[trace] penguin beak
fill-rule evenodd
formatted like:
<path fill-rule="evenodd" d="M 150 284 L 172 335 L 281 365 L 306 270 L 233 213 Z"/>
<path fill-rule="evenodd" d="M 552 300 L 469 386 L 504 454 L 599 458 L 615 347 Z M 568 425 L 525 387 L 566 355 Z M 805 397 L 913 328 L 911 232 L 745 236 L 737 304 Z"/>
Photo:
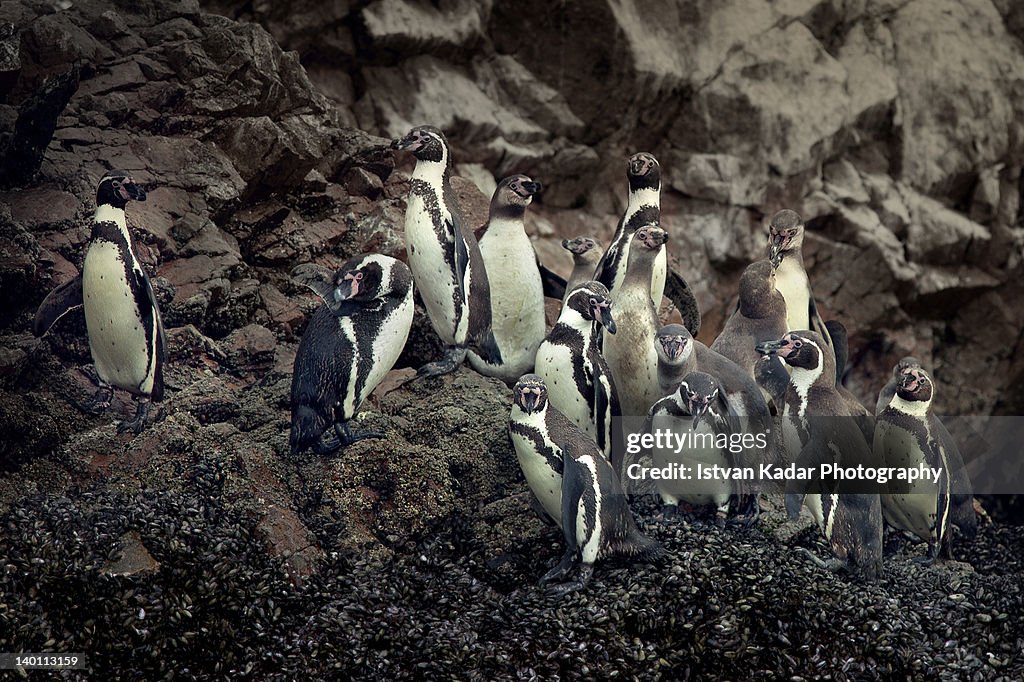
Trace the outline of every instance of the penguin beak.
<path fill-rule="evenodd" d="M 757 352 L 763 356 L 768 356 L 777 354 L 782 347 L 782 341 L 768 341 L 756 344 L 755 349 Z"/>
<path fill-rule="evenodd" d="M 610 304 L 606 303 L 597 305 L 594 317 L 600 321 L 600 323 L 609 333 L 614 334 L 616 333 L 616 325 L 613 318 Z"/>
<path fill-rule="evenodd" d="M 390 146 L 391 150 L 401 150 L 416 151 L 421 144 L 419 136 L 413 133 L 410 133 L 403 137 L 393 140 Z"/>
<path fill-rule="evenodd" d="M 634 176 L 645 175 L 646 163 L 641 157 L 636 159 L 632 159 L 629 163 L 629 173 Z"/>
<path fill-rule="evenodd" d="M 525 198 L 536 196 L 542 189 L 541 183 L 532 181 L 522 181 L 519 185 L 525 193 L 519 195 Z"/>
<path fill-rule="evenodd" d="M 671 338 L 663 341 L 662 345 L 667 356 L 673 361 L 677 360 L 682 354 L 686 344 L 685 340 L 681 338 Z"/>
<path fill-rule="evenodd" d="M 133 181 L 127 181 L 123 183 L 123 187 L 127 192 L 128 198 L 134 201 L 142 202 L 146 200 L 147 196 L 146 192 L 137 184 Z"/>
<path fill-rule="evenodd" d="M 773 268 L 777 268 L 781 262 L 782 258 L 782 252 L 786 247 L 788 243 L 788 238 L 781 234 L 771 233 L 769 239 L 769 252 L 768 256 Z"/>
<path fill-rule="evenodd" d="M 709 402 L 697 396 L 695 396 L 689 399 L 689 410 L 693 416 L 693 420 L 692 424 L 693 430 L 697 428 L 700 418 L 704 415 L 708 408 Z"/>
<path fill-rule="evenodd" d="M 351 273 L 346 275 L 340 283 L 335 288 L 333 296 L 336 305 L 353 298 L 358 295 L 360 288 L 360 284 L 359 280 L 353 277 Z"/>
<path fill-rule="evenodd" d="M 533 413 L 537 408 L 540 397 L 538 393 L 536 393 L 529 389 L 523 389 L 520 394 L 520 398 L 523 410 L 528 413 Z"/>

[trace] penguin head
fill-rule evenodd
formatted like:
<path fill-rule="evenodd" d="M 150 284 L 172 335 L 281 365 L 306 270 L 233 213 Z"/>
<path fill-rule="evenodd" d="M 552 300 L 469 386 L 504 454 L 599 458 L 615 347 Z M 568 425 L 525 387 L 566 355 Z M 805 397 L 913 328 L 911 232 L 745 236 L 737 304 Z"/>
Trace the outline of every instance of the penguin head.
<path fill-rule="evenodd" d="M 146 192 L 134 180 L 129 172 L 113 170 L 107 172 L 101 179 L 97 188 L 97 206 L 108 205 L 123 209 L 129 200 L 140 201 L 146 201 Z"/>
<path fill-rule="evenodd" d="M 656 350 L 660 361 L 668 366 L 676 366 L 686 363 L 693 351 L 693 337 L 687 328 L 679 324 L 673 324 L 665 326 L 658 330 L 655 343 Z"/>
<path fill-rule="evenodd" d="M 927 403 L 931 401 L 933 394 L 933 382 L 927 372 L 919 367 L 909 367 L 902 372 L 897 389 L 897 394 L 906 401 L 917 401 Z"/>
<path fill-rule="evenodd" d="M 565 308 L 577 312 L 583 319 L 596 322 L 604 327 L 611 334 L 616 333 L 616 326 L 612 314 L 612 304 L 607 288 L 602 284 L 596 281 L 589 281 L 580 284 L 573 289 L 566 301 Z"/>
<path fill-rule="evenodd" d="M 678 397 L 679 405 L 687 411 L 694 419 L 694 425 L 718 399 L 720 390 L 717 380 L 709 374 L 702 372 L 691 372 L 684 377 L 678 388 Z"/>
<path fill-rule="evenodd" d="M 408 134 L 401 138 L 392 141 L 391 148 L 395 150 L 403 150 L 412 152 L 417 159 L 424 161 L 444 162 L 447 155 L 447 141 L 442 131 L 434 126 L 424 125 L 413 128 Z"/>
<path fill-rule="evenodd" d="M 836 356 L 830 352 L 822 352 L 826 344 L 819 334 L 805 330 L 801 332 L 787 332 L 779 341 L 766 341 L 755 346 L 756 350 L 763 355 L 776 355 L 782 358 L 783 363 L 797 370 L 805 370 L 813 373 L 818 377 L 823 377 L 827 386 L 836 386 Z"/>
<path fill-rule="evenodd" d="M 654 251 L 657 250 L 668 241 L 668 234 L 656 224 L 652 223 L 648 223 L 637 229 L 632 240 L 639 245 L 641 250 L 645 249 Z"/>
<path fill-rule="evenodd" d="M 899 361 L 894 367 L 892 373 L 893 378 L 899 381 L 904 372 L 909 369 L 917 368 L 921 368 L 922 366 L 919 360 L 912 356 L 906 356 Z"/>
<path fill-rule="evenodd" d="M 526 207 L 530 205 L 534 196 L 538 194 L 542 188 L 541 184 L 532 180 L 526 175 L 513 175 L 499 182 L 492 196 L 490 208 L 490 214 L 492 218 L 497 216 L 511 218 L 521 217 L 525 211 Z"/>
<path fill-rule="evenodd" d="M 645 152 L 639 152 L 629 158 L 627 166 L 627 177 L 629 181 L 630 190 L 634 191 L 642 189 L 660 189 L 660 165 L 652 154 Z"/>
<path fill-rule="evenodd" d="M 760 343 L 755 346 L 756 350 L 763 355 L 775 355 L 792 367 L 810 370 L 815 370 L 822 366 L 823 350 L 824 343 L 820 335 L 810 331 L 800 331 L 798 332 L 789 332 L 778 341 Z"/>
<path fill-rule="evenodd" d="M 578 237 L 570 240 L 566 239 L 561 241 L 561 246 L 565 249 L 569 251 L 575 256 L 581 256 L 597 248 L 599 244 L 596 240 L 590 237 Z"/>
<path fill-rule="evenodd" d="M 542 378 L 535 374 L 526 374 L 521 377 L 513 389 L 513 400 L 516 406 L 528 414 L 543 412 L 547 405 L 547 388 Z"/>
<path fill-rule="evenodd" d="M 784 253 L 791 250 L 799 250 L 802 246 L 804 231 L 804 223 L 799 214 L 789 209 L 783 209 L 773 216 L 769 224 L 769 235 L 768 258 L 776 268 L 780 264 Z"/>
<path fill-rule="evenodd" d="M 739 283 L 739 305 L 741 314 L 748 318 L 757 318 L 766 317 L 776 305 L 785 306 L 785 300 L 780 292 L 775 290 L 776 268 L 767 260 L 754 262 L 744 270 Z"/>
<path fill-rule="evenodd" d="M 347 301 L 360 302 L 367 302 L 384 296 L 388 293 L 385 289 L 384 283 L 385 277 L 385 267 L 373 254 L 350 259 L 335 273 L 332 281 L 333 289 L 331 300 L 327 303 L 335 310 L 339 309 L 342 304 Z"/>

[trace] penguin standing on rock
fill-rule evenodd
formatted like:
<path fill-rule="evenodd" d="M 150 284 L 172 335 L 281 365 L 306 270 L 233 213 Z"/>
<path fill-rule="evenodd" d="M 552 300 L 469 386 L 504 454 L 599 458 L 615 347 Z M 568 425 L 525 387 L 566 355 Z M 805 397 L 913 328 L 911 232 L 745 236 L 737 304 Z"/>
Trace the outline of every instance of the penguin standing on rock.
<path fill-rule="evenodd" d="M 127 201 L 145 201 L 146 193 L 126 171 L 109 171 L 100 180 L 97 190 L 97 209 L 93 219 L 91 239 L 81 275 L 48 295 L 37 312 L 33 328 L 35 334 L 41 337 L 64 313 L 83 305 L 96 380 L 101 389 L 85 409 L 96 414 L 109 406 L 115 386 L 137 395 L 138 406 L 134 421 L 119 424 L 118 433 L 130 430 L 137 434 L 141 432 L 152 401 L 161 401 L 164 393 L 163 368 L 166 359 L 165 336 L 156 299 L 149 279 L 134 253 L 125 215 Z"/>
<path fill-rule="evenodd" d="M 957 443 L 933 411 L 934 383 L 929 374 L 920 367 L 907 366 L 901 371 L 895 394 L 877 418 L 874 435 L 874 455 L 892 467 L 919 467 L 923 465 L 940 470 L 939 481 L 921 480 L 910 483 L 907 489 L 894 489 L 903 482 L 893 482 L 882 498 L 883 516 L 893 527 L 913 533 L 928 543 L 928 552 L 922 563 L 932 563 L 941 552 L 952 560 L 952 522 L 969 539 L 975 536 L 977 523 L 970 483 Z"/>
<path fill-rule="evenodd" d="M 742 416 L 755 419 L 757 423 L 768 418 L 769 412 L 764 397 L 753 378 L 752 373 L 748 374 L 739 365 L 693 338 L 683 325 L 674 324 L 665 326 L 658 330 L 653 346 L 657 357 L 657 378 L 660 394 L 666 396 L 675 393 L 680 381 L 688 374 L 697 371 L 705 372 L 715 377 L 721 385 L 736 412 Z"/>
<path fill-rule="evenodd" d="M 570 240 L 566 239 L 561 241 L 561 246 L 573 255 L 574 266 L 569 278 L 566 288 L 563 304 L 574 289 L 581 284 L 592 280 L 597 264 L 601 257 L 600 243 L 593 238 L 584 236 L 575 238 Z"/>
<path fill-rule="evenodd" d="M 729 439 L 739 426 L 738 416 L 716 378 L 704 372 L 691 372 L 682 379 L 676 392 L 652 405 L 645 424 L 644 433 L 669 430 L 678 434 L 689 429 L 693 434 L 692 445 L 680 448 L 674 446 L 651 449 L 652 465 L 659 469 L 673 465 L 684 465 L 696 472 L 698 463 L 706 468 L 717 466 L 728 469 L 747 466 L 739 453 L 733 453 L 728 446 Z M 732 496 L 736 493 L 730 481 L 722 479 L 696 482 L 667 478 L 655 480 L 663 503 L 665 516 L 675 515 L 680 500 L 696 506 L 713 505 L 717 511 L 716 525 L 724 526 Z M 746 510 L 756 519 L 756 499 L 754 505 Z"/>
<path fill-rule="evenodd" d="M 324 299 L 324 304 L 313 314 L 299 344 L 294 363 L 291 391 L 292 416 L 290 445 L 293 456 L 311 447 L 319 455 L 331 454 L 360 439 L 384 437 L 374 432 L 354 433 L 347 423 L 354 417 L 362 403 L 394 365 L 404 348 L 412 323 L 414 311 L 412 274 L 406 265 L 388 256 L 369 254 L 350 259 L 326 282 L 313 283 L 309 286 Z"/>
<path fill-rule="evenodd" d="M 616 381 L 623 416 L 645 416 L 654 402 L 662 397 L 658 382 L 658 357 L 654 347 L 654 341 L 659 322 L 656 310 L 650 296 L 651 279 L 654 265 L 668 238 L 667 234 L 655 225 L 644 225 L 635 231 L 629 253 L 628 270 L 621 284 L 611 295 L 615 308 L 616 334 L 604 337 L 603 354 Z"/>
<path fill-rule="evenodd" d="M 545 336 L 546 328 L 544 296 L 561 282 L 553 297 L 562 299 L 565 282 L 542 266 L 525 229 L 523 215 L 541 186 L 525 175 L 515 175 L 501 181 L 493 193 L 488 221 L 476 234 L 489 282 L 493 333 L 501 355 L 500 364 L 489 363 L 474 352 L 469 352 L 469 363 L 481 374 L 497 377 L 510 384 L 533 368 L 537 348 Z"/>
<path fill-rule="evenodd" d="M 537 375 L 524 375 L 514 388 L 510 428 L 519 460 L 531 489 L 562 529 L 567 548 L 560 562 L 541 578 L 542 586 L 556 582 L 551 591 L 562 594 L 582 589 L 590 580 L 595 562 L 601 558 L 616 555 L 645 560 L 660 558 L 665 550 L 656 542 L 641 534 L 631 513 L 617 475 L 593 441 L 548 403 L 547 389 L 543 380 Z M 557 515 L 552 513 L 556 500 L 561 508 Z M 561 480 L 556 476 L 559 460 L 561 464 Z M 577 574 L 573 579 L 565 581 L 575 569 Z M 561 484 L 556 495 L 554 485 L 557 481 Z"/>
<path fill-rule="evenodd" d="M 819 334 L 827 346 L 831 348 L 832 342 L 827 329 L 817 309 L 809 280 L 803 263 L 802 248 L 805 231 L 803 219 L 794 211 L 785 209 L 776 213 L 770 220 L 769 227 L 768 260 L 776 267 L 775 287 L 785 297 L 787 313 L 787 330 L 810 330 Z"/>
<path fill-rule="evenodd" d="M 411 180 L 405 219 L 405 236 L 409 264 L 434 329 L 447 347 L 443 358 L 419 368 L 418 377 L 438 376 L 454 371 L 464 360 L 468 348 L 475 350 L 487 363 L 502 365 L 502 357 L 492 330 L 490 287 L 477 240 L 464 223 L 450 183 L 452 160 L 447 142 L 442 132 L 431 126 L 419 126 L 391 144 L 393 149 L 411 151 L 417 160 Z"/>
<path fill-rule="evenodd" d="M 788 332 L 779 341 L 759 343 L 758 352 L 777 356 L 788 366 L 791 375 L 782 400 L 782 431 L 788 461 L 803 470 L 820 471 L 820 465 L 828 463 L 846 468 L 859 466 L 877 467 L 877 461 L 836 388 L 834 356 L 819 334 L 810 331 Z M 792 518 L 797 516 L 805 503 L 837 558 L 827 563 L 807 552 L 803 552 L 818 565 L 832 570 L 851 569 L 868 578 L 876 577 L 882 569 L 882 514 L 879 494 L 846 489 L 829 481 L 813 480 L 805 487 L 792 483 L 787 487 L 786 508 Z M 759 375 L 778 390 L 774 374 L 759 367 Z"/>
<path fill-rule="evenodd" d="M 625 212 L 617 227 L 611 243 L 596 267 L 593 278 L 603 284 L 614 296 L 615 290 L 624 282 L 628 268 L 630 247 L 636 231 L 644 225 L 658 224 L 660 220 L 661 167 L 654 156 L 645 152 L 635 153 L 628 161 L 627 172 L 629 191 Z M 652 268 L 652 274 L 649 286 L 651 300 L 657 310 L 666 294 L 676 307 L 688 329 L 695 335 L 699 333 L 701 321 L 700 312 L 693 294 L 684 279 L 668 267 L 667 248 L 661 247 Z"/>
<path fill-rule="evenodd" d="M 622 415 L 615 383 L 605 360 L 598 349 L 599 327 L 604 327 L 611 335 L 617 331 L 612 315 L 612 305 L 604 286 L 594 280 L 582 284 L 571 291 L 553 328 L 541 344 L 536 355 L 536 373 L 545 381 L 551 404 L 594 440 L 612 463 L 617 466 L 613 419 Z"/>

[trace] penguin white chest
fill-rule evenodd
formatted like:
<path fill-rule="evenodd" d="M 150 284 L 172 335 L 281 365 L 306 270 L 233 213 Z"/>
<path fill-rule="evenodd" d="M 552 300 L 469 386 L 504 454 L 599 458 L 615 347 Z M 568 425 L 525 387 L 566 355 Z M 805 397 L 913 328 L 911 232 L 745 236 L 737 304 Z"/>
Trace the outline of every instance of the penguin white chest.
<path fill-rule="evenodd" d="M 84 264 L 82 278 L 84 309 L 92 358 L 99 377 L 105 382 L 123 389 L 149 394 L 152 390 L 155 373 L 156 353 L 149 350 L 156 347 L 156 324 L 152 330 L 152 339 L 147 340 L 147 331 L 137 306 L 136 298 L 127 278 L 125 262 L 117 245 L 107 240 L 95 240 L 89 247 Z"/>
<path fill-rule="evenodd" d="M 405 236 L 409 265 L 434 329 L 445 344 L 456 344 L 456 331 L 462 321 L 456 319 L 457 312 L 455 300 L 459 295 L 455 275 L 455 265 L 445 260 L 445 246 L 451 246 L 454 242 L 443 245 L 442 240 L 455 239 L 454 233 L 439 237 L 435 227 L 434 216 L 421 195 L 413 191 L 409 196 L 405 220 Z M 459 311 L 465 311 L 464 299 L 459 307 Z M 444 220 L 439 214 L 438 219 Z"/>
<path fill-rule="evenodd" d="M 544 379 L 548 392 L 548 398 L 551 405 L 561 412 L 577 426 L 596 440 L 596 430 L 591 413 L 591 387 L 577 385 L 574 373 L 575 352 L 566 345 L 544 342 L 537 351 L 535 372 Z"/>
<path fill-rule="evenodd" d="M 784 258 L 776 273 L 776 289 L 782 294 L 786 304 L 787 318 L 787 330 L 794 331 L 810 329 L 809 309 L 810 303 L 810 285 L 806 273 L 796 258 Z"/>
<path fill-rule="evenodd" d="M 363 392 L 359 397 L 360 403 L 368 396 L 392 368 L 400 356 L 408 338 L 414 315 L 413 288 L 410 288 L 406 298 L 382 320 L 374 340 L 372 363 Z M 355 329 L 351 337 L 355 339 Z"/>
<path fill-rule="evenodd" d="M 562 476 L 555 471 L 548 463 L 547 459 L 536 450 L 536 445 L 533 440 L 513 430 L 511 436 L 519 464 L 529 487 L 549 517 L 553 519 L 560 528 L 562 527 L 561 510 L 561 499 Z"/>
<path fill-rule="evenodd" d="M 492 222 L 479 244 L 489 281 L 492 318 L 492 330 L 503 359 L 500 371 L 495 371 L 473 352 L 469 356 L 471 365 L 483 373 L 499 376 L 507 381 L 513 381 L 533 367 L 537 349 L 544 337 L 546 329 L 545 325 L 543 288 L 532 244 L 523 229 L 521 223 L 515 222 L 509 225 L 496 225 Z"/>
<path fill-rule="evenodd" d="M 913 484 L 901 481 L 894 485 L 906 486 L 906 490 L 881 494 L 882 509 L 886 520 L 895 527 L 911 532 L 926 541 L 935 539 L 939 487 L 932 481 L 917 480 Z M 889 467 L 913 468 L 928 463 L 915 434 L 884 419 L 876 421 L 874 437 L 874 453 Z"/>

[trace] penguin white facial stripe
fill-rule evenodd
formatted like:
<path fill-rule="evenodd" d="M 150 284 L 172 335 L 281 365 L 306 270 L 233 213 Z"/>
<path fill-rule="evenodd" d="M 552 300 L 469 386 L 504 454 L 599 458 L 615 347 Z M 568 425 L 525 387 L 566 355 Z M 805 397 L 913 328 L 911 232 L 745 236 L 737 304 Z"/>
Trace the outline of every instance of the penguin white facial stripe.
<path fill-rule="evenodd" d="M 808 369 L 800 367 L 792 367 L 792 382 L 795 389 L 800 397 L 801 405 L 800 416 L 803 416 L 806 410 L 807 402 L 807 397 L 811 388 L 823 373 L 822 351 L 820 347 L 812 341 L 807 339 L 801 339 L 803 343 L 811 346 L 816 349 L 818 361 L 816 368 Z"/>

